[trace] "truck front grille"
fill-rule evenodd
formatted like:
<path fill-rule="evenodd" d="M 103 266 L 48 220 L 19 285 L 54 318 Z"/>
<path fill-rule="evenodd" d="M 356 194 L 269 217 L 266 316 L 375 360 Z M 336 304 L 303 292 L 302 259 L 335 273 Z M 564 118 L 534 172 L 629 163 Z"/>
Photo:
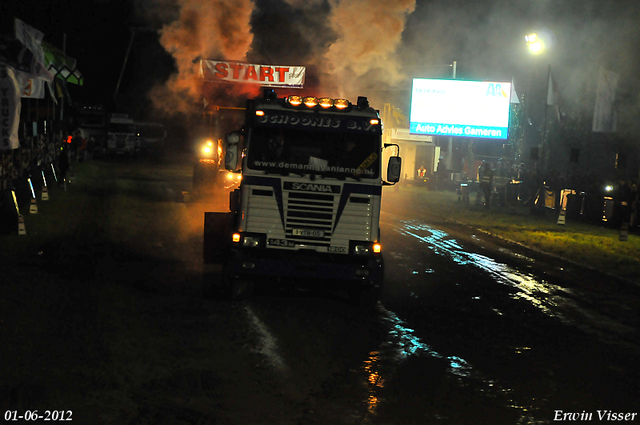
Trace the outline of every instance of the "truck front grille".
<path fill-rule="evenodd" d="M 324 246 L 330 246 L 331 233 L 333 228 L 334 206 L 335 199 L 333 195 L 318 194 L 311 193 L 288 192 L 288 197 L 286 201 L 286 209 L 285 226 L 286 238 L 301 243 L 309 245 Z M 297 236 L 293 235 L 293 229 L 302 229 L 312 231 L 319 231 L 323 233 L 323 237 L 303 236 Z"/>

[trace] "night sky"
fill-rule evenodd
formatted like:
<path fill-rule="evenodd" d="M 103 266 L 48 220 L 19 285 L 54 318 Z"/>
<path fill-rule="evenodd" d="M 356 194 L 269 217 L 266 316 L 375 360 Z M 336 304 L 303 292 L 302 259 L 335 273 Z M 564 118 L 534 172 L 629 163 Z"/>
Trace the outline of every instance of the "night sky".
<path fill-rule="evenodd" d="M 639 90 L 640 46 L 640 3 L 636 1 L 512 0 L 471 1 L 467 0 L 397 0 L 393 1 L 335 0 L 257 0 L 253 1 L 194 0 L 61 0 L 55 1 L 37 0 L 5 1 L 0 4 L 1 32 L 12 33 L 14 16 L 45 33 L 45 40 L 62 49 L 66 33 L 66 53 L 76 59 L 85 80 L 84 87 L 71 87 L 73 98 L 79 102 L 108 104 L 112 99 L 133 27 L 145 29 L 137 33 L 120 89 L 124 97 L 143 98 L 155 87 L 163 86 L 171 74 L 189 67 L 189 58 L 200 55 L 214 59 L 245 60 L 250 62 L 309 66 L 310 81 L 332 92 L 321 95 L 371 96 L 380 103 L 390 101 L 408 110 L 408 90 L 412 76 L 446 78 L 451 77 L 451 62 L 457 61 L 457 78 L 515 81 L 517 91 L 542 95 L 549 65 L 567 103 L 575 105 L 585 87 L 594 84 L 600 66 L 621 73 L 623 88 L 636 103 Z M 198 28 L 188 40 L 209 39 L 187 49 L 177 48 L 171 56 L 161 44 L 157 31 L 172 25 L 184 31 Z M 524 35 L 534 31 L 547 37 L 548 48 L 543 55 L 532 57 L 526 50 Z M 201 12 L 190 15 L 183 13 L 191 3 L 216 11 L 211 22 L 194 22 L 205 17 Z"/>

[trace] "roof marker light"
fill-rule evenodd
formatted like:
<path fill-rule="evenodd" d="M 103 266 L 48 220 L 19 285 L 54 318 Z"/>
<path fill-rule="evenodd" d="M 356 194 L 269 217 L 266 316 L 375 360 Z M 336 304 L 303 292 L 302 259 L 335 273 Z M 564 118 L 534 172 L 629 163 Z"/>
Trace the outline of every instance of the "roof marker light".
<path fill-rule="evenodd" d="M 305 105 L 306 106 L 310 108 L 314 107 L 318 105 L 318 99 L 315 97 L 310 96 L 308 97 L 303 98 L 303 102 Z"/>
<path fill-rule="evenodd" d="M 334 104 L 334 103 L 333 99 L 327 97 L 323 97 L 318 100 L 319 104 L 322 108 L 329 108 L 333 106 Z"/>
<path fill-rule="evenodd" d="M 300 106 L 302 103 L 302 97 L 297 95 L 292 95 L 288 97 L 288 102 L 293 106 Z"/>
<path fill-rule="evenodd" d="M 349 106 L 349 102 L 345 99 L 335 99 L 334 102 L 334 106 L 338 109 L 345 109 Z"/>

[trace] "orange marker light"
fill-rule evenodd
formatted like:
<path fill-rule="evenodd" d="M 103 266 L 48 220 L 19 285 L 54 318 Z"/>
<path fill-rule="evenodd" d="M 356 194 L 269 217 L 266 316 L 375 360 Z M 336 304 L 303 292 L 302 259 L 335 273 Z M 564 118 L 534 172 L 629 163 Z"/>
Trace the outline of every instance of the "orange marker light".
<path fill-rule="evenodd" d="M 349 102 L 345 99 L 335 99 L 334 102 L 334 106 L 338 109 L 345 109 L 349 106 Z"/>
<path fill-rule="evenodd" d="M 321 98 L 319 99 L 319 103 L 322 108 L 329 108 L 333 106 L 333 99 L 325 97 L 326 98 Z"/>
<path fill-rule="evenodd" d="M 292 95 L 288 97 L 288 102 L 293 106 L 298 106 L 302 104 L 302 96 Z"/>
<path fill-rule="evenodd" d="M 265 114 L 265 112 L 261 110 L 257 110 L 256 112 L 256 116 L 264 116 Z"/>
<path fill-rule="evenodd" d="M 315 97 L 306 97 L 303 99 L 303 103 L 309 108 L 314 107 L 318 104 L 318 99 Z"/>
<path fill-rule="evenodd" d="M 377 243 L 374 243 L 373 246 L 373 252 L 377 254 L 381 253 L 381 244 Z"/>
<path fill-rule="evenodd" d="M 232 236 L 232 241 L 235 243 L 239 243 L 241 239 L 241 235 L 238 233 L 234 233 Z"/>

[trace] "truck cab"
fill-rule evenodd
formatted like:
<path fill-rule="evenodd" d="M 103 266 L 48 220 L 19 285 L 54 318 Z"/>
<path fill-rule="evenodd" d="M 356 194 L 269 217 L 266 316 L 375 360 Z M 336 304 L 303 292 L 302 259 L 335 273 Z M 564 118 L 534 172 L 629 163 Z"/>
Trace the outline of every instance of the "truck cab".
<path fill-rule="evenodd" d="M 354 104 L 344 99 L 291 96 L 280 99 L 269 89 L 263 98 L 248 100 L 247 105 L 244 132 L 227 135 L 225 166 L 232 171 L 240 169 L 243 176 L 241 186 L 231 194 L 229 214 L 205 213 L 205 259 L 215 258 L 215 251 L 223 250 L 224 281 L 232 297 L 249 292 L 252 286 L 268 278 L 284 281 L 316 283 L 322 287 L 344 289 L 353 299 L 377 300 L 383 281 L 382 245 L 379 225 L 382 185 L 398 182 L 400 173 L 400 157 L 391 157 L 386 182 L 382 181 L 382 124 L 378 112 L 369 106 L 367 99 L 362 97 Z M 211 237 L 214 228 L 225 222 L 217 237 Z"/>
<path fill-rule="evenodd" d="M 107 153 L 119 155 L 136 155 L 140 148 L 140 143 L 137 135 L 135 121 L 126 114 L 112 114 L 109 119 L 109 123 L 107 129 Z"/>

